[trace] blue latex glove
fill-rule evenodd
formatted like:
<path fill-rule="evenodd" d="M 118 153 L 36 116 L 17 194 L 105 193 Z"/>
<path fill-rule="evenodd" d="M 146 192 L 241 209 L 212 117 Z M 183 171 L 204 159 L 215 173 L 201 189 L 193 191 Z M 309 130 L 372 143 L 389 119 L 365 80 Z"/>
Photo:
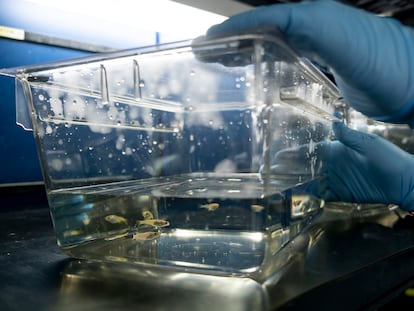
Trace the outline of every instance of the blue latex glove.
<path fill-rule="evenodd" d="M 315 166 L 320 168 L 321 178 L 316 184 L 311 184 L 310 189 L 320 197 L 328 201 L 340 201 L 356 203 L 373 203 L 396 204 L 406 211 L 414 210 L 414 156 L 406 152 L 380 136 L 361 132 L 350 129 L 340 122 L 336 122 L 333 126 L 334 132 L 339 141 L 317 143 L 311 152 L 308 145 L 304 145 L 298 148 L 280 151 L 275 157 L 275 163 L 270 170 L 274 173 L 285 171 L 294 172 L 295 170 L 302 171 L 312 158 L 317 159 Z"/>
<path fill-rule="evenodd" d="M 282 32 L 288 44 L 301 54 L 322 65 L 330 68 L 343 95 L 354 108 L 372 118 L 383 121 L 398 123 L 406 123 L 414 128 L 414 30 L 408 27 L 403 26 L 395 19 L 376 16 L 365 11 L 348 6 L 335 1 L 314 1 L 266 6 L 233 16 L 221 24 L 211 27 L 207 33 L 207 37 L 218 36 L 255 27 L 272 25 L 278 27 Z"/>
<path fill-rule="evenodd" d="M 338 122 L 333 125 L 334 132 L 339 141 L 331 142 L 324 146 L 322 156 L 328 159 L 326 167 L 326 177 L 321 181 L 320 194 L 327 200 L 336 200 L 361 203 L 376 203 L 397 204 L 405 210 L 414 210 L 414 156 L 406 152 L 382 137 L 372 134 L 364 133 L 353 130 Z"/>

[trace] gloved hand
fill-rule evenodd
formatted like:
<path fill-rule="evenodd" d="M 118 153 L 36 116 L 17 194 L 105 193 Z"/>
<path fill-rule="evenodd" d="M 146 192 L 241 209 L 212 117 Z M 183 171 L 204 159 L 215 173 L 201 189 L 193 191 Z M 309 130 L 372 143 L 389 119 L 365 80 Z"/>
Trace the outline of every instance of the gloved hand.
<path fill-rule="evenodd" d="M 343 123 L 337 122 L 333 126 L 334 132 L 339 141 L 323 142 L 319 143 L 310 150 L 308 146 L 304 145 L 299 148 L 281 151 L 275 157 L 275 162 L 271 169 L 273 173 L 289 170 L 294 171 L 295 165 L 303 166 L 304 160 L 308 162 L 314 156 L 317 160 L 314 165 L 321 168 L 321 178 L 317 183 L 317 195 L 327 201 L 340 201 L 356 203 L 373 203 L 398 204 L 403 209 L 409 211 L 414 209 L 414 156 L 404 151 L 380 136 L 356 131 L 346 127 Z M 299 171 L 303 169 L 299 167 Z"/>
<path fill-rule="evenodd" d="M 326 0 L 265 6 L 231 17 L 221 24 L 211 27 L 207 33 L 207 37 L 217 36 L 256 27 L 273 25 L 281 30 L 288 44 L 298 52 L 314 61 L 330 68 L 345 99 L 357 110 L 372 118 L 383 121 L 398 123 L 406 123 L 414 128 L 414 30 L 401 24 L 395 19 L 376 16 L 365 11 L 342 4 L 338 2 Z"/>

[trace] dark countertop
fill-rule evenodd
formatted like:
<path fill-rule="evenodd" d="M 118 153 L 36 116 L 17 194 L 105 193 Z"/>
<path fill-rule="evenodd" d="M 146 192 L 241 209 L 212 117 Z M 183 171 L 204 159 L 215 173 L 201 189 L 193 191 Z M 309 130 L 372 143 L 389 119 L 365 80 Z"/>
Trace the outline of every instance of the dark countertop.
<path fill-rule="evenodd" d="M 2 202 L 0 222 L 0 283 L 0 310 L 210 310 L 264 310 L 268 309 L 295 310 L 313 309 L 324 310 L 395 310 L 395 303 L 405 303 L 397 310 L 411 310 L 414 305 L 414 299 L 402 294 L 406 288 L 414 285 L 414 217 L 397 218 L 395 212 L 385 211 L 368 215 L 357 208 L 348 212 L 338 211 L 335 207 L 327 210 L 318 222 L 303 233 L 306 238 L 299 237 L 292 244 L 305 243 L 305 250 L 298 253 L 294 260 L 281 271 L 261 284 L 248 278 L 224 277 L 191 273 L 156 267 L 141 267 L 129 264 L 104 262 L 95 262 L 73 259 L 63 254 L 57 245 L 42 185 L 23 189 L 1 189 Z M 289 246 L 285 251 L 292 251 L 296 249 Z"/>

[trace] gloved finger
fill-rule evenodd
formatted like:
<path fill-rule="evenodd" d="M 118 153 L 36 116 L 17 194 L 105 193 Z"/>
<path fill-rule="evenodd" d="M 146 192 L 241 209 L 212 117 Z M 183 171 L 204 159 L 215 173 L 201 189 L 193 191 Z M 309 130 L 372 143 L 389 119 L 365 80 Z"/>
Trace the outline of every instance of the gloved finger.
<path fill-rule="evenodd" d="M 330 172 L 330 174 L 326 175 L 320 179 L 317 191 L 317 196 L 323 199 L 328 202 L 344 201 L 351 202 L 353 198 L 348 188 L 340 176 L 336 176 L 335 173 Z"/>
<path fill-rule="evenodd" d="M 356 151 L 366 158 L 376 159 L 381 155 L 392 158 L 394 155 L 400 157 L 403 155 L 410 156 L 405 152 L 398 147 L 389 141 L 377 135 L 369 133 L 366 133 L 351 129 L 341 122 L 333 122 L 333 130 L 337 138 L 341 143 L 355 151 Z"/>
<path fill-rule="evenodd" d="M 327 202 L 335 202 L 340 201 L 340 199 L 336 194 L 335 192 L 332 192 L 330 188 L 320 184 L 317 190 L 317 194 L 316 196 L 323 200 Z"/>
<path fill-rule="evenodd" d="M 292 148 L 284 149 L 276 153 L 272 160 L 271 172 L 274 174 L 280 174 L 282 173 L 291 174 L 310 173 L 317 174 L 322 171 L 321 162 L 328 157 L 328 150 L 329 152 L 328 142 L 321 142 L 316 144 L 305 144 Z"/>
<path fill-rule="evenodd" d="M 325 201 L 328 202 L 337 202 L 342 201 L 338 195 L 330 189 L 323 189 L 323 191 L 321 191 L 318 193 L 318 197 L 319 197 Z"/>
<path fill-rule="evenodd" d="M 291 8 L 291 4 L 283 4 L 279 6 L 280 10 L 272 10 L 265 6 L 256 8 L 256 9 L 247 11 L 233 16 L 229 19 L 220 24 L 210 27 L 207 32 L 207 37 L 212 37 L 230 34 L 233 33 L 248 29 L 253 29 L 259 27 L 270 25 L 274 25 L 283 32 L 287 29 L 290 20 L 290 16 L 289 12 Z"/>
<path fill-rule="evenodd" d="M 338 140 L 346 146 L 358 152 L 364 152 L 367 148 L 367 144 L 370 144 L 370 142 L 375 136 L 371 134 L 360 132 L 349 128 L 342 122 L 334 122 L 332 126 L 335 135 Z"/>
<path fill-rule="evenodd" d="M 304 145 L 296 148 L 285 149 L 277 152 L 272 160 L 271 172 L 274 174 L 296 174 L 299 172 L 303 172 L 309 164 L 309 150 L 308 146 Z"/>

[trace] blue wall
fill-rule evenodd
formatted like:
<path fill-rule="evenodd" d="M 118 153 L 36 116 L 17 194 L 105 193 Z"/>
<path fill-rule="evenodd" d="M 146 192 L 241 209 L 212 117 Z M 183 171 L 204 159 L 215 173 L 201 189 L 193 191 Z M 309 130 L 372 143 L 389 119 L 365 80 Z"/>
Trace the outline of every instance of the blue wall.
<path fill-rule="evenodd" d="M 32 131 L 26 131 L 21 127 L 16 124 L 15 91 L 14 79 L 0 75 L 0 184 L 38 181 L 42 181 L 42 177 Z M 0 39 L 0 68 L 6 68 L 24 65 L 28 65 L 77 57 L 88 55 L 90 53 L 24 42 L 5 39 Z"/>

